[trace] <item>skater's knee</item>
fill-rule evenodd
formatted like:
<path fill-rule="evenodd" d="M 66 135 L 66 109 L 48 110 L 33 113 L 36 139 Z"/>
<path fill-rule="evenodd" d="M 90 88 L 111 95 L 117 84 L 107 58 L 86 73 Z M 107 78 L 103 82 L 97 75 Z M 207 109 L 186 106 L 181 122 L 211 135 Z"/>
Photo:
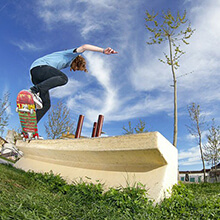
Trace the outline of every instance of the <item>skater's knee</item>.
<path fill-rule="evenodd" d="M 68 80 L 68 77 L 64 74 L 65 75 L 61 76 L 63 83 L 63 85 L 67 84 Z"/>

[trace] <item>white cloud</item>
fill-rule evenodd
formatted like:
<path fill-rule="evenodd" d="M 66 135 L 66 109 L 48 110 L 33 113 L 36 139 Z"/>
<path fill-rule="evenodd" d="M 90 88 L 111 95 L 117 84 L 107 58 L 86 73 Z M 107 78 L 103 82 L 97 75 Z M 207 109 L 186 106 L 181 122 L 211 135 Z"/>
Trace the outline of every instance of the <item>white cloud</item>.
<path fill-rule="evenodd" d="M 69 78 L 69 80 L 67 84 L 67 85 L 55 88 L 52 90 L 51 91 L 50 95 L 52 96 L 50 97 L 59 98 L 63 98 L 69 96 L 70 96 L 75 93 L 79 90 L 83 89 L 85 85 L 80 82 L 73 79 Z"/>
<path fill-rule="evenodd" d="M 62 87 L 56 88 L 52 90 L 51 95 L 52 97 L 61 98 L 68 97 L 67 104 L 68 108 L 75 114 L 85 114 L 88 121 L 94 121 L 98 114 L 110 115 L 117 111 L 118 105 L 120 105 L 120 101 L 118 100 L 117 87 L 113 84 L 112 77 L 112 67 L 108 60 L 108 56 L 92 52 L 87 52 L 85 55 L 89 71 L 89 76 L 81 80 L 83 81 L 78 81 L 70 79 L 67 85 Z M 86 86 L 92 83 L 96 85 L 94 88 L 90 85 L 89 90 Z"/>
<path fill-rule="evenodd" d="M 170 71 L 170 67 L 164 64 L 159 61 L 159 58 L 163 58 L 163 53 L 162 55 L 161 51 L 166 50 L 166 47 L 160 48 L 159 51 L 152 50 L 151 52 L 148 47 L 147 45 L 146 47 L 142 49 L 142 53 L 138 55 L 138 52 L 135 52 L 132 58 L 133 62 L 133 67 L 131 67 L 131 81 L 136 90 L 143 91 L 148 91 L 159 90 L 163 92 L 166 91 L 172 91 L 170 85 L 172 85 L 172 76 Z M 132 48 L 132 51 L 139 50 L 139 48 Z"/>
<path fill-rule="evenodd" d="M 55 28 L 55 25 L 54 27 L 52 26 L 56 23 L 63 22 L 69 23 L 74 22 L 76 22 L 78 18 L 78 14 L 75 10 L 75 13 L 73 10 L 69 11 L 65 11 L 65 7 L 63 11 L 61 7 L 58 11 L 59 12 L 52 11 L 54 10 L 49 10 L 46 8 L 44 9 L 38 13 L 39 17 L 43 19 L 50 27 L 51 28 Z M 55 13 L 57 14 L 55 17 Z"/>
<path fill-rule="evenodd" d="M 12 44 L 16 46 L 21 50 L 22 50 L 37 51 L 42 49 L 42 48 L 37 46 L 32 43 L 24 41 L 18 42 L 14 42 L 16 41 L 12 42 Z"/>
<path fill-rule="evenodd" d="M 70 110 L 76 114 L 86 114 L 86 118 L 91 121 L 93 117 L 90 117 L 91 113 L 89 114 L 86 113 L 92 111 L 92 109 L 98 109 L 103 104 L 101 99 L 95 94 L 82 92 L 80 92 L 71 97 L 67 100 L 67 105 Z"/>
<path fill-rule="evenodd" d="M 0 12 L 4 10 L 4 8 L 6 8 L 7 7 L 9 3 L 8 2 L 3 5 L 1 5 L 0 10 Z"/>
<path fill-rule="evenodd" d="M 192 1 L 191 10 L 187 10 L 187 15 L 191 21 L 192 25 L 196 30 L 191 39 L 189 40 L 190 44 L 182 47 L 187 53 L 180 58 L 180 68 L 176 71 L 177 76 L 186 75 L 182 77 L 178 78 L 178 108 L 186 107 L 190 102 L 196 102 L 204 106 L 205 112 L 209 106 L 213 110 L 213 102 L 217 102 L 220 101 L 220 89 L 219 85 L 220 77 L 219 73 L 220 65 L 219 58 L 220 60 L 220 46 L 219 42 L 220 36 L 220 16 L 219 12 L 220 8 L 220 2 L 212 1 Z M 170 87 L 172 83 L 172 76 L 170 68 L 168 65 L 162 64 L 158 61 L 158 58 L 164 58 L 162 52 L 168 52 L 166 45 L 160 45 L 159 51 L 157 46 L 154 45 L 150 46 L 145 46 L 151 49 L 139 48 L 135 45 L 130 51 L 134 51 L 133 62 L 130 68 L 131 80 L 135 90 L 153 92 L 157 90 L 163 93 L 167 91 L 167 94 L 171 92 Z"/>
<path fill-rule="evenodd" d="M 178 156 L 179 158 L 179 165 L 181 166 L 194 165 L 201 164 L 201 157 L 200 153 L 199 146 L 198 146 L 190 148 L 186 151 L 180 151 Z"/>
<path fill-rule="evenodd" d="M 99 8 L 101 7 L 102 8 L 111 8 L 118 2 L 115 0 L 78 0 L 78 2 L 85 3 L 85 2 L 89 4 L 91 6 L 95 6 Z"/>
<path fill-rule="evenodd" d="M 186 137 L 187 140 L 191 142 L 198 143 L 198 137 L 189 133 Z M 202 142 L 205 142 L 206 141 L 206 137 L 209 132 L 208 130 L 204 130 L 201 128 L 200 127 L 201 131 L 201 134 Z"/>
<path fill-rule="evenodd" d="M 162 96 L 155 97 L 148 95 L 146 95 L 142 97 L 138 97 L 138 93 L 137 95 L 132 97 L 133 100 L 134 98 L 134 102 L 131 100 L 121 101 L 120 105 L 120 109 L 118 111 L 112 112 L 115 114 L 107 114 L 108 117 L 105 117 L 112 121 L 117 121 L 128 120 L 134 118 L 139 118 L 153 114 L 155 114 L 162 111 L 171 111 L 172 109 L 172 100 L 169 100 L 166 96 L 160 95 Z"/>
<path fill-rule="evenodd" d="M 134 4 L 125 0 L 118 1 L 114 0 L 90 0 L 77 0 L 73 1 L 69 0 L 58 1 L 54 0 L 39 0 L 37 3 L 35 13 L 47 24 L 50 29 L 54 29 L 57 28 L 57 25 L 64 24 L 71 24 L 75 25 L 79 27 L 81 36 L 85 39 L 89 39 L 94 32 L 97 35 L 99 32 L 99 40 L 103 42 L 108 42 L 113 38 L 118 41 L 123 42 L 122 48 L 123 46 L 124 48 L 127 38 L 124 38 L 124 34 L 129 33 L 125 30 L 131 25 L 132 19 L 131 12 L 133 12 L 136 5 L 139 4 Z M 105 37 L 103 33 L 107 34 L 112 37 L 110 39 Z M 123 10 L 120 9 L 123 7 Z M 129 28 L 132 30 L 132 27 Z"/>
<path fill-rule="evenodd" d="M 179 165 L 182 166 L 194 165 L 198 165 L 202 163 L 200 149 L 198 144 L 197 146 L 189 148 L 190 149 L 184 150 L 180 150 L 178 157 L 179 157 Z M 190 134 L 189 133 L 186 137 L 186 139 L 188 142 L 189 143 L 198 143 L 198 138 L 195 137 Z M 202 146 L 204 146 L 207 142 L 206 136 L 209 132 L 208 130 L 204 130 L 203 132 L 202 130 Z"/>
<path fill-rule="evenodd" d="M 201 103 L 207 103 L 220 100 L 220 93 L 219 84 L 220 78 L 219 71 L 220 65 L 219 61 L 220 57 L 220 46 L 219 42 L 220 34 L 220 26 L 219 22 L 220 16 L 219 12 L 220 8 L 220 2 L 214 1 L 201 1 L 198 5 L 198 0 L 197 4 L 190 9 L 192 10 L 188 12 L 188 15 L 191 16 L 192 27 L 196 29 L 195 33 L 190 40 L 190 45 L 184 48 L 187 50 L 187 54 L 183 56 L 181 61 L 182 65 L 180 69 L 181 73 L 193 71 L 193 73 L 179 79 L 180 90 L 180 97 L 184 97 L 186 93 L 191 93 L 189 99 L 196 101 L 198 100 Z"/>
<path fill-rule="evenodd" d="M 93 91 L 93 97 L 91 97 L 91 91 L 90 93 L 90 97 L 89 102 L 94 101 L 100 105 L 96 108 L 94 107 L 99 105 L 93 105 L 92 107 L 90 104 L 90 108 L 87 109 L 87 117 L 93 120 L 93 118 L 97 116 L 97 114 L 101 113 L 105 115 L 112 114 L 118 109 L 118 105 L 120 105 L 118 98 L 117 91 L 117 87 L 113 84 L 112 77 L 112 68 L 109 62 L 108 61 L 108 57 L 95 53 L 89 53 L 89 52 L 86 54 L 86 58 L 88 62 L 89 70 L 92 76 L 94 76 L 101 87 L 98 89 L 94 89 L 98 91 Z"/>

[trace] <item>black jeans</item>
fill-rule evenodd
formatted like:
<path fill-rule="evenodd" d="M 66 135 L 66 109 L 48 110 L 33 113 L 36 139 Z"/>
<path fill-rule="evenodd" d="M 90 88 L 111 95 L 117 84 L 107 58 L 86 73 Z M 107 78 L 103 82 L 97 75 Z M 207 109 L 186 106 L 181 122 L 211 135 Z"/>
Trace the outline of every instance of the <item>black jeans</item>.
<path fill-rule="evenodd" d="M 33 92 L 38 93 L 38 91 L 40 95 L 39 95 L 43 102 L 43 108 L 39 110 L 38 108 L 36 112 L 37 116 L 37 122 L 39 122 L 42 117 L 43 117 L 50 108 L 51 104 L 50 99 L 49 90 L 56 87 L 64 85 L 68 82 L 68 78 L 64 73 L 57 69 L 53 67 L 45 65 L 41 66 L 34 67 L 30 72 L 31 74 L 32 83 L 33 81 L 34 86 L 30 88 Z"/>

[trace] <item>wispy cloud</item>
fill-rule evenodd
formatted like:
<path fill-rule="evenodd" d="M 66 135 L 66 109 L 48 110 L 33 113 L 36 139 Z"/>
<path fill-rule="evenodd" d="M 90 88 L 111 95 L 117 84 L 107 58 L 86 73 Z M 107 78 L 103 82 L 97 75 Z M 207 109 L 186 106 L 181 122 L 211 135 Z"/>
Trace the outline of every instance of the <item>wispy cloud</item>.
<path fill-rule="evenodd" d="M 220 65 L 219 61 L 220 57 L 220 47 L 219 43 L 220 31 L 220 26 L 219 22 L 220 16 L 219 12 L 220 7 L 220 3 L 215 1 L 201 1 L 198 5 L 198 1 L 192 1 L 191 9 L 186 13 L 191 21 L 191 26 L 197 30 L 189 41 L 190 45 L 181 47 L 187 52 L 180 60 L 180 67 L 177 71 L 177 76 L 186 75 L 178 79 L 178 106 L 181 108 L 192 102 L 196 102 L 204 106 L 209 107 L 212 103 L 220 100 L 220 89 L 219 84 L 220 78 L 219 71 Z M 132 83 L 135 89 L 141 91 L 149 91 L 153 92 L 158 89 L 161 93 L 168 92 L 172 92 L 170 85 L 172 85 L 172 77 L 170 67 L 162 64 L 158 60 L 158 58 L 163 58 L 162 51 L 168 52 L 166 45 L 160 45 L 159 51 L 157 46 L 146 46 L 147 47 L 151 47 L 150 51 L 144 48 L 139 52 L 140 49 L 136 47 L 132 48 L 134 56 L 133 57 L 134 62 L 131 66 L 131 77 Z"/>
<path fill-rule="evenodd" d="M 102 4 L 96 4 L 97 6 L 94 11 L 92 11 L 94 3 L 92 1 L 90 2 L 83 1 L 77 0 L 76 1 L 64 0 L 62 2 L 54 0 L 41 0 L 37 2 L 37 8 L 36 12 L 39 17 L 48 25 L 52 28 L 54 28 L 57 26 L 52 26 L 59 23 L 70 23 L 81 24 L 82 26 L 82 32 L 88 33 L 89 31 L 89 26 L 91 31 L 97 29 L 93 27 L 99 27 L 99 22 L 93 23 L 94 19 L 92 19 L 92 15 L 89 16 L 89 11 L 93 13 L 98 12 L 97 8 L 101 8 Z M 88 21 L 88 15 L 90 19 Z"/>
<path fill-rule="evenodd" d="M 80 88 L 81 84 L 77 87 L 75 95 L 72 95 L 68 100 L 68 104 L 69 108 L 74 108 L 76 112 L 79 109 L 83 109 L 87 116 L 87 119 L 92 121 L 96 118 L 99 113 L 106 114 L 104 115 L 110 114 L 116 110 L 118 105 L 117 92 L 117 86 L 113 85 L 111 80 L 112 72 L 111 66 L 107 58 L 95 53 L 89 53 L 89 52 L 85 55 L 87 60 L 89 68 L 89 74 L 95 78 L 98 84 L 95 89 L 91 88 L 88 92 L 86 89 Z M 67 89 L 65 87 L 65 92 Z M 69 86 L 72 87 L 72 85 Z"/>
<path fill-rule="evenodd" d="M 32 43 L 26 41 L 22 41 L 18 42 L 13 41 L 12 44 L 18 47 L 19 49 L 25 51 L 23 50 L 33 51 L 37 51 L 42 49 L 42 48 L 37 46 Z"/>
<path fill-rule="evenodd" d="M 0 7 L 0 12 L 4 10 L 4 8 L 6 8 L 9 3 L 7 3 L 3 5 Z"/>
<path fill-rule="evenodd" d="M 87 40 L 91 38 L 95 33 L 95 35 L 99 34 L 99 39 L 97 39 L 97 42 L 105 42 L 120 41 L 122 47 L 124 47 L 126 42 L 129 39 L 124 38 L 124 34 L 128 33 L 126 28 L 132 29 L 131 25 L 133 22 L 131 14 L 135 11 L 134 9 L 138 4 L 124 0 L 119 1 L 113 0 L 106 0 L 108 1 L 98 0 L 99 1 L 93 0 L 89 1 L 79 0 L 74 1 L 66 0 L 61 1 L 51 0 L 39 0 L 36 4 L 36 8 L 35 13 L 47 24 L 50 29 L 55 29 L 62 24 L 69 24 L 78 26 L 82 37 Z"/>
<path fill-rule="evenodd" d="M 201 164 L 201 157 L 199 149 L 199 146 L 195 146 L 197 147 L 193 147 L 185 151 L 180 151 L 178 156 L 179 158 L 179 164 L 180 166 L 195 165 Z"/>
<path fill-rule="evenodd" d="M 112 73 L 112 69 L 110 64 L 108 61 L 107 57 L 102 57 L 98 54 L 91 53 L 87 53 L 86 58 L 88 59 L 89 67 L 90 71 L 91 69 L 91 74 L 97 79 L 100 84 L 104 89 L 103 93 L 101 96 L 102 99 L 104 96 L 103 105 L 103 106 L 101 110 L 105 113 L 111 112 L 116 109 L 117 109 L 117 104 L 118 100 L 117 99 L 117 86 L 113 84 L 111 79 L 113 74 Z"/>
<path fill-rule="evenodd" d="M 194 165 L 198 165 L 202 163 L 200 150 L 199 145 L 186 149 L 188 150 L 180 150 L 178 155 L 179 161 L 179 165 L 182 166 Z M 188 143 L 193 143 L 198 144 L 198 138 L 195 137 L 190 134 L 189 133 L 186 137 L 186 140 L 188 140 Z M 206 137 L 209 132 L 208 130 L 204 130 L 203 132 L 202 130 L 202 137 L 201 135 L 202 141 L 202 147 L 207 143 L 207 139 Z"/>
<path fill-rule="evenodd" d="M 56 98 L 63 98 L 69 96 L 70 96 L 78 91 L 78 90 L 83 89 L 84 85 L 80 82 L 71 78 L 70 78 L 67 85 L 66 85 L 62 87 L 55 88 L 52 90 L 51 91 L 51 97 Z"/>
<path fill-rule="evenodd" d="M 157 50 L 146 45 L 142 50 L 141 54 L 137 51 L 141 49 L 139 48 L 132 48 L 133 53 L 131 71 L 130 69 L 131 81 L 135 89 L 141 91 L 148 91 L 159 90 L 163 92 L 172 91 L 171 87 L 172 83 L 172 75 L 171 75 L 169 66 L 168 66 L 164 64 L 159 61 L 159 58 L 163 58 L 163 53 L 160 51 L 166 51 L 167 49 L 166 45 L 160 46 L 163 48 L 159 48 L 156 46 Z"/>
<path fill-rule="evenodd" d="M 194 5 L 188 13 L 190 17 L 193 26 L 196 30 L 190 41 L 190 45 L 186 47 L 187 54 L 183 57 L 182 61 L 182 65 L 180 69 L 181 73 L 193 71 L 193 73 L 185 77 L 183 77 L 179 80 L 180 92 L 180 97 L 185 96 L 185 93 L 191 93 L 189 99 L 203 103 L 208 103 L 220 100 L 220 92 L 218 84 L 220 79 L 219 70 L 220 66 L 219 62 L 220 56 L 220 47 L 219 43 L 220 31 L 220 25 L 218 21 L 220 18 L 219 10 L 220 8 L 220 2 L 214 1 L 201 1 L 200 4 Z"/>

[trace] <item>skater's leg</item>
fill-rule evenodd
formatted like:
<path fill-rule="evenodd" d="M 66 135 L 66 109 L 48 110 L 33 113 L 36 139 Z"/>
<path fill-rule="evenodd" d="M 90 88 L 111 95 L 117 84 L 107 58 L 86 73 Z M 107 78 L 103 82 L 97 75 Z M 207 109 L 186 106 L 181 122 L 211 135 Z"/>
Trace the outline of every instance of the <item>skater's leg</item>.
<path fill-rule="evenodd" d="M 40 66 L 33 68 L 31 71 L 32 81 L 35 86 L 31 87 L 31 90 L 36 93 L 40 92 L 40 96 L 42 92 L 43 97 L 44 95 L 44 94 L 48 92 L 49 90 L 58 86 L 60 86 L 65 85 L 68 81 L 68 77 L 63 73 L 59 70 L 55 68 L 48 66 Z"/>
<path fill-rule="evenodd" d="M 36 110 L 37 118 L 37 124 L 46 113 L 50 108 L 51 104 L 49 92 L 45 92 L 47 93 L 44 93 L 44 95 L 40 95 L 41 100 L 42 98 L 43 103 L 43 107 L 42 109 L 38 109 Z"/>

